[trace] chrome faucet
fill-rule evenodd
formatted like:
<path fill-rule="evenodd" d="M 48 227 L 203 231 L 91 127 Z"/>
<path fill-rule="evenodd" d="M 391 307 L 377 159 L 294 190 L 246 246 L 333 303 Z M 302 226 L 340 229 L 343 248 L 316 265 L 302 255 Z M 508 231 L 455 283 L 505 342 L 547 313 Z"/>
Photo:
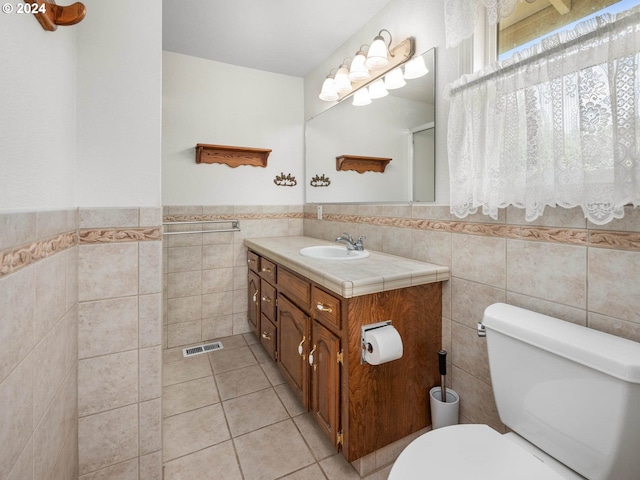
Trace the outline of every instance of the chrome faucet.
<path fill-rule="evenodd" d="M 344 232 L 334 240 L 339 243 L 345 243 L 347 247 L 347 251 L 348 250 L 364 251 L 363 241 L 366 237 L 361 235 L 358 240 L 354 241 L 353 237 L 349 233 Z"/>

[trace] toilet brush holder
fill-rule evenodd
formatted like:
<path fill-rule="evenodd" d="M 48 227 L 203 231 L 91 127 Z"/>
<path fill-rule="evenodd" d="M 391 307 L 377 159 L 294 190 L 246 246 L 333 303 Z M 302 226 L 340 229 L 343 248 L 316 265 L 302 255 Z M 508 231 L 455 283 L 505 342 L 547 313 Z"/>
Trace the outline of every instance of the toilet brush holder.
<path fill-rule="evenodd" d="M 459 404 L 459 395 L 453 390 L 446 388 L 446 402 L 442 402 L 442 391 L 440 386 L 432 387 L 429 393 L 430 401 L 432 428 L 434 430 L 439 428 L 458 424 Z"/>

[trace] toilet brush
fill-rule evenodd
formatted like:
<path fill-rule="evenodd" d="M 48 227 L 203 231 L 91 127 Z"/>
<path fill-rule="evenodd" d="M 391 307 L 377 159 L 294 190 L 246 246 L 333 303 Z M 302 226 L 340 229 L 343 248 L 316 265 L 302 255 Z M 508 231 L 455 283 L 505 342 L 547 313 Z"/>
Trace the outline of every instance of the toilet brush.
<path fill-rule="evenodd" d="M 441 401 L 445 403 L 447 402 L 446 397 L 446 386 L 445 382 L 446 374 L 446 357 L 447 353 L 445 350 L 441 350 L 438 352 L 439 362 L 439 370 L 441 378 Z"/>

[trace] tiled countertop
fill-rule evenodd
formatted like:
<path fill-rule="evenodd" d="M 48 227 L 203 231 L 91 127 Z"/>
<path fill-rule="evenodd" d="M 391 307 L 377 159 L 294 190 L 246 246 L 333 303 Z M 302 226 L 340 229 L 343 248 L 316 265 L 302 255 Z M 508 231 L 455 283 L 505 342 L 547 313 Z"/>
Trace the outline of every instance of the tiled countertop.
<path fill-rule="evenodd" d="M 369 250 L 370 256 L 363 259 L 347 261 L 333 260 L 321 260 L 302 256 L 299 252 L 301 248 L 318 245 L 337 245 L 333 242 L 304 236 L 253 238 L 244 240 L 245 244 L 253 251 L 270 259 L 346 298 L 424 284 L 449 280 L 450 272 L 448 267 Z"/>

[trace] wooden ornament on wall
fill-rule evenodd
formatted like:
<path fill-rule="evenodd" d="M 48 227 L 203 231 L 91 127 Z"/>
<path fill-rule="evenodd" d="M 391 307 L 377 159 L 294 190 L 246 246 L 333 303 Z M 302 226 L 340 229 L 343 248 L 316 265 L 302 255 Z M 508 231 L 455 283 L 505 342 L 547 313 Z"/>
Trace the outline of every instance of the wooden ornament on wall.
<path fill-rule="evenodd" d="M 86 8 L 84 4 L 77 2 L 68 6 L 61 6 L 56 4 L 54 0 L 38 0 L 30 2 L 25 0 L 25 4 L 34 15 L 45 31 L 55 31 L 59 25 L 66 26 L 74 25 L 83 20 L 86 14 Z"/>
<path fill-rule="evenodd" d="M 368 171 L 384 173 L 386 167 L 393 158 L 372 157 L 366 156 L 344 155 L 336 157 L 336 170 L 341 171 L 352 170 L 361 173 Z"/>
<path fill-rule="evenodd" d="M 268 157 L 272 150 L 267 149 L 206 144 L 196 144 L 196 163 L 205 163 L 209 164 L 218 163 L 225 164 L 233 168 L 243 165 L 266 167 Z"/>
<path fill-rule="evenodd" d="M 274 183 L 279 186 L 287 186 L 292 187 L 297 185 L 297 181 L 294 175 L 288 174 L 287 173 L 286 177 L 282 171 L 281 175 L 277 175 L 274 180 Z"/>

